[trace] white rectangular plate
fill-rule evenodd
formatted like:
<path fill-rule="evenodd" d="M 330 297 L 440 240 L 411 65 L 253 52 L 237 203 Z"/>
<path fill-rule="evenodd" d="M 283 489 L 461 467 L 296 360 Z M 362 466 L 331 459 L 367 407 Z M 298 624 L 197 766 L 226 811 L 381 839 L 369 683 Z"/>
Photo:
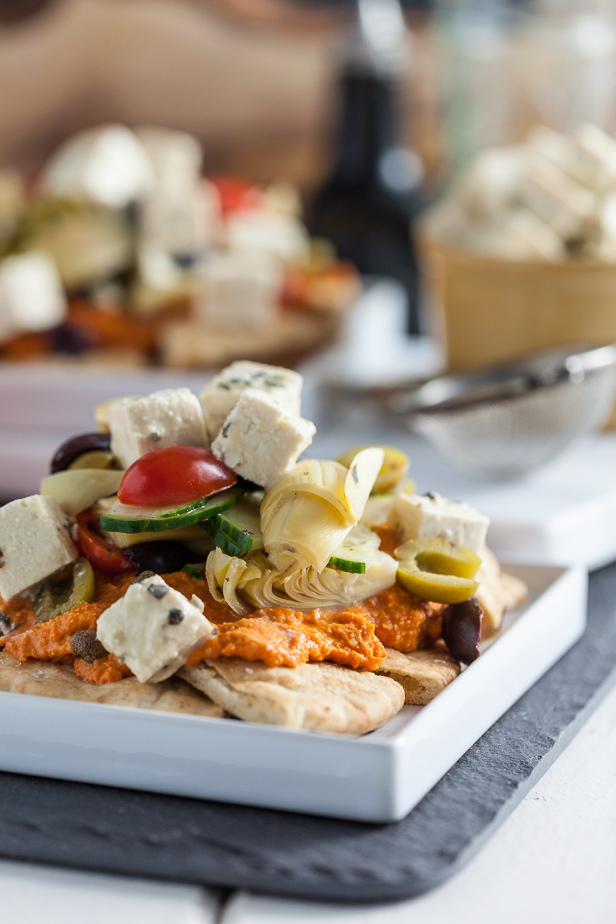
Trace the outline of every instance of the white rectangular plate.
<path fill-rule="evenodd" d="M 527 582 L 531 592 L 528 604 L 509 616 L 501 632 L 476 661 L 426 707 L 406 707 L 380 730 L 358 738 L 337 737 L 232 721 L 145 711 L 126 707 L 58 700 L 19 694 L 0 693 L 0 766 L 2 770 L 375 822 L 395 821 L 405 816 L 456 761 L 581 635 L 585 627 L 587 577 L 584 569 L 514 565 L 507 569 Z"/>

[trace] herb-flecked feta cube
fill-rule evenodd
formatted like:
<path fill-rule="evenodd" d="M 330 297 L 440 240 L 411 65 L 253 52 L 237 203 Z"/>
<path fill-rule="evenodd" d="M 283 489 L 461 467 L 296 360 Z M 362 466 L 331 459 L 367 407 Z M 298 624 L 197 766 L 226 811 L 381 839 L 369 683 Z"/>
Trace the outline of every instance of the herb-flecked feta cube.
<path fill-rule="evenodd" d="M 441 538 L 479 554 L 483 548 L 489 523 L 489 518 L 466 504 L 449 500 L 436 493 L 422 495 L 401 493 L 395 498 L 389 513 L 387 525 L 392 528 L 400 535 L 402 540 Z"/>
<path fill-rule="evenodd" d="M 107 651 L 112 652 L 122 663 L 126 664 L 140 682 L 160 682 L 175 673 L 193 651 L 205 643 L 215 632 L 215 628 L 203 614 L 202 602 L 194 597 L 190 601 L 181 593 L 168 586 L 160 576 L 153 575 L 130 585 L 125 594 L 100 615 L 97 625 L 97 637 Z"/>
<path fill-rule="evenodd" d="M 298 415 L 287 412 L 274 399 L 272 395 L 253 388 L 248 388 L 238 398 L 212 445 L 213 452 L 236 472 L 246 479 L 267 489 L 295 464 L 299 456 L 310 444 L 316 431 L 314 424 Z"/>
<path fill-rule="evenodd" d="M 216 437 L 236 401 L 247 388 L 257 389 L 273 397 L 281 407 L 291 414 L 300 415 L 303 378 L 300 374 L 286 368 L 249 361 L 237 361 L 228 366 L 212 379 L 201 392 L 200 399 L 205 417 L 208 435 L 211 441 Z"/>
<path fill-rule="evenodd" d="M 124 398 L 110 404 L 108 410 L 109 427 L 111 436 L 111 450 L 122 466 L 126 468 L 142 455 L 154 449 L 177 445 L 186 445 L 206 447 L 208 443 L 200 400 L 187 387 L 164 390 L 136 398 Z"/>
<path fill-rule="evenodd" d="M 69 535 L 67 517 L 53 497 L 40 495 L 33 495 L 28 497 L 10 502 L 0 509 L 0 594 L 5 601 L 20 593 L 74 561 L 78 557 L 78 552 Z"/>

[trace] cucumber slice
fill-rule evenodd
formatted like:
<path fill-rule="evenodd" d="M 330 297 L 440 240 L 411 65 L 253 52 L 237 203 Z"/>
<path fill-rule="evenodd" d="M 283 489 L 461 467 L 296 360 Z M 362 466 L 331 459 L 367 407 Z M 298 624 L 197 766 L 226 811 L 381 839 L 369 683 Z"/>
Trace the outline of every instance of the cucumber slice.
<path fill-rule="evenodd" d="M 355 548 L 340 546 L 328 562 L 328 566 L 344 572 L 365 574 L 369 563 L 373 557 L 374 549 L 365 547 L 361 548 Z"/>
<path fill-rule="evenodd" d="M 238 558 L 245 556 L 248 551 L 240 546 L 226 534 L 216 529 L 212 520 L 208 520 L 201 523 L 200 525 L 207 533 L 216 546 L 218 547 L 227 555 Z"/>
<path fill-rule="evenodd" d="M 220 513 L 236 502 L 244 493 L 241 488 L 233 487 L 206 498 L 201 498 L 180 506 L 155 508 L 124 505 L 118 501 L 101 515 L 100 526 L 105 531 L 130 533 L 147 532 L 159 532 L 186 527 Z"/>
<path fill-rule="evenodd" d="M 246 552 L 253 551 L 264 547 L 260 523 L 260 515 L 259 506 L 246 499 L 236 504 L 231 508 L 213 517 L 211 523 L 212 529 L 223 534 L 233 543 Z"/>
<path fill-rule="evenodd" d="M 186 573 L 191 577 L 199 579 L 205 580 L 205 562 L 200 563 L 189 563 L 183 566 L 182 571 Z"/>

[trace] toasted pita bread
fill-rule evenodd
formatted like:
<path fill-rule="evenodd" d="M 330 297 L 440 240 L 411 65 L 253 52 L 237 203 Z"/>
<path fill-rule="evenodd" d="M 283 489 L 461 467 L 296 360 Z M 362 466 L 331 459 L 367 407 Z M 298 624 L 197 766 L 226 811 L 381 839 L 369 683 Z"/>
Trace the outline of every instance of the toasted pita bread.
<path fill-rule="evenodd" d="M 404 706 L 404 692 L 400 684 L 387 677 L 378 677 L 372 672 L 358 671 L 328 663 L 307 663 L 294 668 L 269 668 L 259 662 L 252 662 L 238 658 L 223 658 L 190 668 L 183 667 L 178 674 L 233 715 L 249 721 L 315 731 L 358 735 L 373 730 L 386 722 Z"/>
<path fill-rule="evenodd" d="M 392 649 L 387 649 L 387 656 L 375 673 L 392 678 L 404 688 L 406 704 L 425 705 L 458 676 L 460 669 L 460 664 L 442 649 L 421 649 L 406 654 Z"/>
<path fill-rule="evenodd" d="M 173 679 L 160 683 L 141 683 L 130 677 L 117 682 L 98 686 L 83 681 L 75 675 L 71 667 L 50 662 L 30 660 L 22 663 L 6 652 L 0 652 L 0 691 L 91 702 L 107 703 L 156 710 L 213 717 L 223 717 L 224 710 L 182 681 Z"/>
<path fill-rule="evenodd" d="M 482 562 L 476 577 L 479 581 L 479 586 L 476 597 L 483 611 L 482 632 L 482 641 L 496 634 L 501 625 L 504 613 L 508 610 L 520 605 L 524 602 L 528 594 L 528 589 L 524 583 L 517 578 L 502 571 L 498 561 L 490 549 L 485 546 L 481 553 Z"/>

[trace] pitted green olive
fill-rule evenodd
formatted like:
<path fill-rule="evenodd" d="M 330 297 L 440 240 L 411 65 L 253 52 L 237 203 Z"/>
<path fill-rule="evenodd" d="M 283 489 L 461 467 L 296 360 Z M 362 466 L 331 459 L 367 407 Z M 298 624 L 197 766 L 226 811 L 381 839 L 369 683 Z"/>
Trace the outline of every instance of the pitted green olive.
<path fill-rule="evenodd" d="M 33 606 L 37 622 L 45 622 L 67 611 L 82 602 L 90 602 L 94 599 L 95 587 L 95 579 L 92 567 L 85 558 L 78 558 L 73 564 L 71 574 L 62 580 L 56 580 L 53 576 L 46 581 L 35 600 Z"/>
<path fill-rule="evenodd" d="M 412 540 L 397 548 L 395 554 L 399 562 L 397 577 L 400 583 L 419 598 L 428 601 L 452 604 L 463 602 L 474 595 L 478 587 L 478 582 L 473 580 L 482 560 L 471 551 L 440 538 Z"/>

